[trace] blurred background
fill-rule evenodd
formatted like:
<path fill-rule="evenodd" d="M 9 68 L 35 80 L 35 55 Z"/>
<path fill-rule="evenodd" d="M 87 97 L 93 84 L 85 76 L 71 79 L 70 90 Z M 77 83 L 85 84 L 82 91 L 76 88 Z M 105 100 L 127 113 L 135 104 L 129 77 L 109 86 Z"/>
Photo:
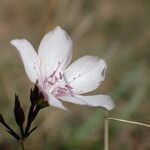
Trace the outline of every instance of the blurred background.
<path fill-rule="evenodd" d="M 15 48 L 10 45 L 10 40 L 17 38 L 24 38 L 30 41 L 37 51 L 40 41 L 45 33 L 51 30 L 58 24 L 69 33 L 74 42 L 74 51 L 73 60 L 86 55 L 96 55 L 102 58 L 105 58 L 108 64 L 107 77 L 100 88 L 91 94 L 101 93 L 110 95 L 116 104 L 116 108 L 110 112 L 110 116 L 148 123 L 150 123 L 150 104 L 149 100 L 150 94 L 150 8 L 150 0 L 60 0 L 0 0 L 0 111 L 4 116 L 9 124 L 17 131 L 19 131 L 15 124 L 13 115 L 14 95 L 16 93 L 20 95 L 22 105 L 27 114 L 29 103 L 29 94 L 30 90 L 33 86 L 26 75 L 20 58 Z M 26 142 L 24 147 L 28 150 L 103 150 L 103 135 L 104 111 L 101 109 L 97 109 L 70 104 L 64 105 L 71 110 L 68 113 L 55 108 L 49 107 L 41 111 L 35 123 L 39 127 Z M 150 132 L 149 128 L 142 127 L 115 122 L 111 121 L 110 126 L 110 150 L 150 150 Z M 0 126 L 0 150 L 19 150 L 20 146 L 8 135 L 2 126 Z"/>

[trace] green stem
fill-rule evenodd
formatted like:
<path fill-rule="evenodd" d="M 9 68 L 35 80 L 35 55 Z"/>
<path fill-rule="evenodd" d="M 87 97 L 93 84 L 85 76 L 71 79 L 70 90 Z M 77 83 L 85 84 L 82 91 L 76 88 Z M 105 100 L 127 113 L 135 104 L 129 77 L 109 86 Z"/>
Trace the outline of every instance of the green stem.
<path fill-rule="evenodd" d="M 106 110 L 105 114 L 104 127 L 104 150 L 109 150 L 109 122 L 108 117 L 108 113 Z"/>
<path fill-rule="evenodd" d="M 23 126 L 19 126 L 22 138 L 24 138 L 24 131 Z"/>
<path fill-rule="evenodd" d="M 24 142 L 22 141 L 20 142 L 21 146 L 21 149 L 24 150 L 25 150 L 24 147 Z"/>

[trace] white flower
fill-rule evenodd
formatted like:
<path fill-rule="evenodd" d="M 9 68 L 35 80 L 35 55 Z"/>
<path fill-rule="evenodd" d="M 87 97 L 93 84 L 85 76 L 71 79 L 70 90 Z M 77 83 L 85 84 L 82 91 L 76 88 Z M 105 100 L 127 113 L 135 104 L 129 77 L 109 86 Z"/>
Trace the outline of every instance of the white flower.
<path fill-rule="evenodd" d="M 114 109 L 114 104 L 112 100 L 109 96 L 105 95 L 99 95 L 85 96 L 79 95 L 95 90 L 101 83 L 105 78 L 105 73 L 107 66 L 104 60 L 94 56 L 85 56 L 79 59 L 74 62 L 68 67 L 72 57 L 72 49 L 73 45 L 71 39 L 65 31 L 58 26 L 52 31 L 51 31 L 44 36 L 39 46 L 38 55 L 32 46 L 27 40 L 23 39 L 16 39 L 11 41 L 11 44 L 15 46 L 20 54 L 27 74 L 29 78 L 32 82 L 36 84 L 43 93 L 45 98 L 51 106 L 57 107 L 66 110 L 61 101 L 62 100 L 64 101 L 82 105 L 86 105 L 96 107 L 102 107 L 108 110 Z"/>

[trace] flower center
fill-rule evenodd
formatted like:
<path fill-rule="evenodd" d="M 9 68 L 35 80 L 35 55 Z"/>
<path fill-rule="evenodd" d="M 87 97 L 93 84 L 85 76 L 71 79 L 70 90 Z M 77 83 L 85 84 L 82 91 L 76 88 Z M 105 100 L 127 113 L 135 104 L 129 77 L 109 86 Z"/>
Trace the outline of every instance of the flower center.
<path fill-rule="evenodd" d="M 72 95 L 72 89 L 73 89 L 65 79 L 65 78 L 60 68 L 60 63 L 58 63 L 58 66 L 56 70 L 54 71 L 53 72 L 50 76 L 45 78 L 42 84 L 43 88 L 47 91 L 51 93 L 56 97 L 64 96 L 68 95 Z"/>

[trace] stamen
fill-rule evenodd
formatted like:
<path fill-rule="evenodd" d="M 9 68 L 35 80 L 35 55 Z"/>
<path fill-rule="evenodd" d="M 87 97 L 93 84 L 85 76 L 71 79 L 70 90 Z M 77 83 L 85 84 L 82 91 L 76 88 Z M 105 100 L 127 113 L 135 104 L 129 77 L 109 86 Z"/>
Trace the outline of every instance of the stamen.
<path fill-rule="evenodd" d="M 50 79 L 51 78 L 55 75 L 56 71 L 55 71 L 50 75 Z"/>
<path fill-rule="evenodd" d="M 73 89 L 68 83 L 65 79 L 65 78 L 62 73 L 61 70 L 61 62 L 58 62 L 58 65 L 56 69 L 49 77 L 45 78 L 44 82 L 43 83 L 44 88 L 46 88 L 49 92 L 54 94 L 56 96 L 71 95 L 72 93 L 71 89 L 72 90 Z M 72 81 L 76 79 L 82 75 L 79 74 L 75 79 L 74 77 Z"/>
<path fill-rule="evenodd" d="M 58 87 L 58 89 L 63 90 L 67 91 L 66 90 L 68 89 L 62 87 Z"/>
<path fill-rule="evenodd" d="M 64 86 L 69 89 L 73 89 L 70 85 L 67 84 L 67 85 Z"/>
<path fill-rule="evenodd" d="M 49 84 L 53 85 L 55 84 L 50 81 L 47 81 Z"/>
<path fill-rule="evenodd" d="M 62 75 L 60 71 L 59 74 L 59 78 L 62 79 Z"/>
<path fill-rule="evenodd" d="M 58 79 L 55 75 L 55 82 L 58 82 Z"/>

